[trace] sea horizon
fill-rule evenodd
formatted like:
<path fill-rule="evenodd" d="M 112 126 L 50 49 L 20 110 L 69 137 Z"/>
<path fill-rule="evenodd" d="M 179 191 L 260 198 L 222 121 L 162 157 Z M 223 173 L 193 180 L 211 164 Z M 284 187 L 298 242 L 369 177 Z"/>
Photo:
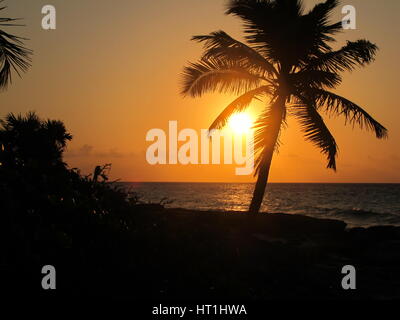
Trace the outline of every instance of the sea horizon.
<path fill-rule="evenodd" d="M 382 225 L 391 225 L 400 226 L 400 183 L 270 183 L 267 187 L 266 195 L 261 208 L 261 212 L 296 214 L 304 215 L 321 219 L 334 219 L 346 222 L 349 227 L 366 227 Z M 246 183 L 228 182 L 224 183 L 212 182 L 117 182 L 138 195 L 140 200 L 147 203 L 163 203 L 166 207 L 205 211 L 247 211 L 253 190 L 253 183 Z"/>
<path fill-rule="evenodd" d="M 296 300 L 309 311 L 314 301 L 368 301 L 368 308 L 353 306 L 368 311 L 372 301 L 400 300 L 400 140 L 398 84 L 400 45 L 398 40 L 400 1 L 282 0 L 125 1 L 62 1 L 0 0 L 0 88 L 3 96 L 0 117 L 0 270 L 1 296 L 23 308 L 28 301 L 44 307 L 59 302 L 72 308 L 75 301 L 99 310 L 113 301 L 130 309 L 130 315 L 141 319 L 242 317 L 261 319 L 273 314 L 269 307 L 277 305 L 277 313 L 286 315 L 288 308 L 298 316 L 298 307 L 287 308 Z M 328 313 L 342 310 L 329 306 Z M 286 301 L 284 308 L 274 301 Z M 389 314 L 385 306 L 379 314 Z"/>
<path fill-rule="evenodd" d="M 195 183 L 202 184 L 217 184 L 221 183 L 230 184 L 255 184 L 255 182 L 231 182 L 227 181 L 215 182 L 205 182 L 199 181 L 201 182 L 191 181 L 123 181 L 118 180 L 110 182 L 113 183 L 115 182 L 120 183 L 186 183 L 197 184 Z M 400 182 L 268 182 L 268 184 L 380 184 L 395 185 L 400 184 Z"/>

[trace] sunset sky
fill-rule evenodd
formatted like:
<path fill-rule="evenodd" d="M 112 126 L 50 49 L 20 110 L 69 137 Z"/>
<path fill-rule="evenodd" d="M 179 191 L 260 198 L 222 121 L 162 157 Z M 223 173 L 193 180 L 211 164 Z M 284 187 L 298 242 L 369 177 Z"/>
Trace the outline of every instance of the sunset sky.
<path fill-rule="evenodd" d="M 63 120 L 75 139 L 69 144 L 65 160 L 72 167 L 77 167 L 87 174 L 98 164 L 113 163 L 112 178 L 127 181 L 177 181 L 208 182 L 253 181 L 252 176 L 235 176 L 234 165 L 174 165 L 152 166 L 146 163 L 145 152 L 150 143 L 145 140 L 147 131 L 154 128 L 167 129 L 169 120 L 178 120 L 179 129 L 190 128 L 198 130 L 208 127 L 223 108 L 236 97 L 229 95 L 211 94 L 198 99 L 184 98 L 179 94 L 182 68 L 189 61 L 197 61 L 202 51 L 202 46 L 190 41 L 192 35 L 205 34 L 222 29 L 235 38 L 243 39 L 240 19 L 224 15 L 226 0 L 158 0 L 148 1 L 128 0 L 110 1 L 88 0 L 16 0 L 6 2 L 8 9 L 1 15 L 24 18 L 25 28 L 13 28 L 7 29 L 31 40 L 26 43 L 34 52 L 32 69 L 20 79 L 14 76 L 12 85 L 1 94 L 0 117 L 9 112 L 22 113 L 33 110 L 43 117 Z M 345 40 L 367 39 L 379 46 L 377 60 L 367 68 L 344 74 L 344 81 L 336 92 L 357 103 L 389 129 L 389 140 L 377 140 L 372 133 L 345 127 L 343 118 L 325 119 L 339 146 L 338 173 L 327 170 L 325 157 L 304 139 L 295 120 L 289 120 L 288 127 L 283 133 L 280 151 L 273 161 L 270 182 L 400 182 L 400 123 L 399 95 L 400 19 L 400 0 L 352 0 L 341 3 L 354 5 L 357 10 L 357 30 L 347 30 L 339 35 L 337 46 L 343 45 Z M 57 30 L 47 32 L 41 28 L 41 7 L 47 4 L 53 4 L 57 10 Z M 248 111 L 255 116 L 260 110 L 261 104 L 256 104 Z M 340 21 L 342 16 L 339 7 L 333 18 Z M 304 1 L 307 8 L 320 1 Z"/>

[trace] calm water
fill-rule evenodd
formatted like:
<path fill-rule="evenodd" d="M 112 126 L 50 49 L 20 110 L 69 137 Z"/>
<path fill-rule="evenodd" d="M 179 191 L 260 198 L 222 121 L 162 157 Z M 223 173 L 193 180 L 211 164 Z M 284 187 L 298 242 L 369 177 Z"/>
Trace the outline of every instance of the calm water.
<path fill-rule="evenodd" d="M 390 224 L 400 226 L 400 184 L 270 184 L 261 209 L 279 213 L 300 214 L 321 218 L 331 218 L 343 220 L 351 227 L 358 226 L 385 225 Z M 167 207 L 175 207 L 201 210 L 246 211 L 251 198 L 254 184 L 228 183 L 126 183 L 127 187 L 140 195 L 143 200 L 147 201 L 158 202 L 164 197 L 173 202 Z"/>

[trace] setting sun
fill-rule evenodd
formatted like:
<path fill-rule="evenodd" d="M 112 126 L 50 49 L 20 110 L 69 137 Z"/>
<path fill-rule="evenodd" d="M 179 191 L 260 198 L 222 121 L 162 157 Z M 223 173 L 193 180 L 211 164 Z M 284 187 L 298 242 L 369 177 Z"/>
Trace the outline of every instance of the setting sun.
<path fill-rule="evenodd" d="M 90 308 L 91 300 L 119 301 L 137 318 L 215 318 L 227 316 L 249 319 L 266 318 L 272 305 L 282 315 L 281 303 L 302 305 L 290 310 L 298 314 L 326 300 L 339 303 L 395 301 L 400 297 L 400 117 L 398 86 L 400 73 L 400 18 L 400 0 L 185 0 L 121 1 L 0 0 L 0 297 L 20 306 L 33 302 L 38 305 L 61 302 Z M 390 305 L 379 309 L 381 315 L 388 314 Z M 203 304 L 210 297 L 219 303 Z M 366 309 L 353 304 L 358 313 Z"/>
<path fill-rule="evenodd" d="M 253 125 L 253 121 L 251 117 L 248 113 L 237 113 L 233 115 L 232 115 L 229 120 L 229 126 L 230 128 L 233 132 L 241 134 L 246 132 L 251 129 Z"/>

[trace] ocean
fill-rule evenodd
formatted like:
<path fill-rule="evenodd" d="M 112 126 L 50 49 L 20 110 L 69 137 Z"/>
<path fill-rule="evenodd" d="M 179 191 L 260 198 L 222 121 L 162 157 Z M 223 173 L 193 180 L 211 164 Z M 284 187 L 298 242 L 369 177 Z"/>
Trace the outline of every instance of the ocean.
<path fill-rule="evenodd" d="M 377 225 L 395 225 L 400 226 L 400 184 L 332 184 L 320 183 L 314 184 L 292 183 L 270 183 L 268 187 L 261 210 L 276 213 L 300 214 L 318 218 L 338 219 L 346 222 L 349 227 L 367 227 Z M 254 184 L 248 183 L 123 183 L 125 187 L 139 195 L 142 201 L 159 203 L 163 199 L 167 199 L 168 203 L 165 207 L 204 210 L 227 211 L 246 211 L 251 200 Z"/>

